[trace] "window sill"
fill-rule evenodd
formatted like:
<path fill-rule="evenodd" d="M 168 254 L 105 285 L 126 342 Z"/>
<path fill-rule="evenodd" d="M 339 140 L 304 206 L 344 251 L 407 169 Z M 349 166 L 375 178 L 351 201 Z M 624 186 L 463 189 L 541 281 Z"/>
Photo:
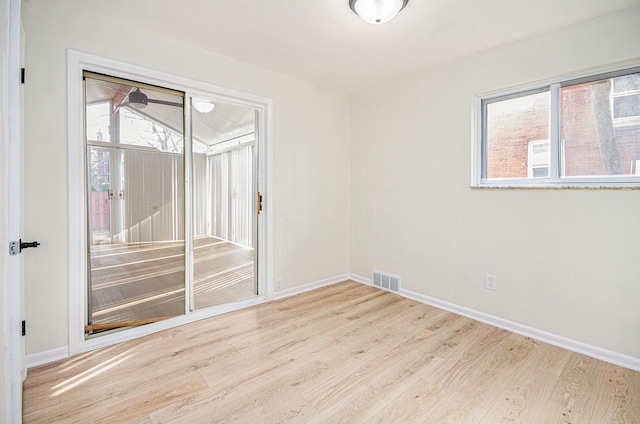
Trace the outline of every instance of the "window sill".
<path fill-rule="evenodd" d="M 510 185 L 472 185 L 471 189 L 490 190 L 640 190 L 640 185 L 600 185 L 596 184 L 580 185 Z"/>

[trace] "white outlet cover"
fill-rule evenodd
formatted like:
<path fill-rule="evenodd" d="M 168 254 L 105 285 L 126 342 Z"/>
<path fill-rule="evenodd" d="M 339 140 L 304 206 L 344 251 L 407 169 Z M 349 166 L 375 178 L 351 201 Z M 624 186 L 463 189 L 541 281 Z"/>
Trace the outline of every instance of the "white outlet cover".
<path fill-rule="evenodd" d="M 488 274 L 486 274 L 485 279 L 485 285 L 486 289 L 492 290 L 496 290 L 497 288 L 496 281 L 496 277 L 492 275 Z"/>

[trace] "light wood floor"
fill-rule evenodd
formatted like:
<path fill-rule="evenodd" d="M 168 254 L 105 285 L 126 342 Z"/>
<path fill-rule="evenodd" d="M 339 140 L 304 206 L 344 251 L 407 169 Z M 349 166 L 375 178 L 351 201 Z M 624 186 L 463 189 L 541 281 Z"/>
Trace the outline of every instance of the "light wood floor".
<path fill-rule="evenodd" d="M 91 262 L 92 312 L 93 324 L 125 322 L 180 315 L 184 313 L 184 274 L 184 242 L 156 242 L 149 243 L 102 245 L 92 247 Z M 197 237 L 194 241 L 194 297 L 196 309 L 241 300 L 255 295 L 253 250 L 212 237 Z"/>
<path fill-rule="evenodd" d="M 285 422 L 308 423 L 574 423 L 640 423 L 640 373 L 577 354 L 353 282 L 345 282 L 294 297 L 219 316 L 30 370 L 24 386 L 24 423 L 278 423 Z"/>

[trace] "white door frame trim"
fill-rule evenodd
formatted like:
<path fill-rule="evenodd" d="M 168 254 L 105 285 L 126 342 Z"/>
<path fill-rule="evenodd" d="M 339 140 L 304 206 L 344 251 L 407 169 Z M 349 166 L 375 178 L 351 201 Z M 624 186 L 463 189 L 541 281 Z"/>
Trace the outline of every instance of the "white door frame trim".
<path fill-rule="evenodd" d="M 269 195 L 272 191 L 272 113 L 273 103 L 270 99 L 126 63 L 69 49 L 68 54 L 68 127 L 69 237 L 69 355 L 73 355 L 128 340 L 176 326 L 265 302 L 273 298 L 272 209 Z M 260 254 L 258 273 L 260 296 L 247 300 L 191 312 L 186 315 L 88 340 L 84 338 L 86 279 L 87 270 L 85 257 L 87 229 L 85 211 L 83 127 L 83 97 L 82 74 L 84 70 L 106 74 L 183 91 L 187 96 L 204 97 L 256 108 L 259 114 L 260 136 L 257 141 L 259 152 L 259 172 L 260 180 L 258 189 L 263 195 L 263 210 L 258 219 L 260 233 L 258 247 Z M 187 204 L 185 214 L 189 217 L 191 205 Z"/>
<path fill-rule="evenodd" d="M 2 197 L 3 195 L 3 212 L 2 233 L 6 238 L 2 237 L 2 241 L 7 243 L 2 248 L 3 273 L 2 277 L 3 295 L 3 338 L 4 414 L 0 419 L 7 423 L 20 423 L 22 418 L 22 395 L 23 365 L 24 361 L 20 328 L 22 299 L 21 292 L 20 265 L 19 255 L 9 256 L 8 242 L 20 239 L 20 191 L 21 183 L 19 176 L 21 171 L 20 154 L 20 57 L 21 35 L 20 0 L 4 0 L 2 6 L 2 19 L 9 24 L 3 30 L 5 39 L 2 48 L 2 84 L 3 88 L 2 101 L 2 140 L 1 147 L 4 152 Z"/>

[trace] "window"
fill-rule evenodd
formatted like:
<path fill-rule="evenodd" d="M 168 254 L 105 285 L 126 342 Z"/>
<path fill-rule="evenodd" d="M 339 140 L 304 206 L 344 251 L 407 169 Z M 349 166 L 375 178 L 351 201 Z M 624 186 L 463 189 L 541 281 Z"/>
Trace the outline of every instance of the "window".
<path fill-rule="evenodd" d="M 528 170 L 527 177 L 532 178 L 548 177 L 549 173 L 549 140 L 540 140 L 538 141 L 533 141 L 529 142 L 528 155 Z"/>
<path fill-rule="evenodd" d="M 110 132 L 111 125 L 110 122 L 110 103 L 102 101 L 86 105 L 86 136 L 88 140 L 99 141 L 111 141 Z"/>
<path fill-rule="evenodd" d="M 632 68 L 568 80 L 559 81 L 536 87 L 479 98 L 479 157 L 477 186 L 640 186 L 637 164 L 640 160 L 640 68 Z"/>
<path fill-rule="evenodd" d="M 619 125 L 624 125 L 629 122 L 637 124 L 640 117 L 640 73 L 633 74 L 612 78 L 611 91 L 611 110 L 614 124 Z"/>
<path fill-rule="evenodd" d="M 497 101 L 485 103 L 485 109 L 486 131 L 485 135 L 486 153 L 486 177 L 493 180 L 530 178 L 530 145 L 534 140 L 549 139 L 549 91 L 542 92 L 526 93 L 520 96 L 511 98 L 501 98 Z"/>

